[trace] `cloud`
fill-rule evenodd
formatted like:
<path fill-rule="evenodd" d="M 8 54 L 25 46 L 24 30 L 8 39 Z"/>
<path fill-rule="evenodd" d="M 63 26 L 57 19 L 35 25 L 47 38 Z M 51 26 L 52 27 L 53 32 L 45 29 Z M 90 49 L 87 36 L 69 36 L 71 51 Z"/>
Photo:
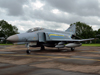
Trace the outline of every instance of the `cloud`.
<path fill-rule="evenodd" d="M 18 21 L 9 21 L 9 23 L 14 25 L 18 27 L 19 28 L 19 32 L 21 32 L 22 33 L 27 31 L 28 29 L 36 27 L 40 27 L 50 29 L 59 30 L 64 31 L 70 26 L 68 24 L 62 23 L 51 22 L 45 21 L 39 21 L 37 20 L 33 22 L 34 21 L 22 21 L 16 20 Z"/>
<path fill-rule="evenodd" d="M 0 20 L 4 19 L 5 20 L 12 24 L 17 26 L 19 30 L 19 32 L 24 32 L 30 28 L 37 27 L 35 26 L 49 28 L 51 29 L 64 30 L 66 30 L 69 26 L 71 24 L 79 21 L 82 22 L 83 22 L 93 27 L 94 30 L 100 28 L 100 10 L 100 1 L 98 0 L 0 0 Z"/>
<path fill-rule="evenodd" d="M 99 14 L 100 10 L 99 11 L 100 7 L 99 4 L 100 6 L 99 0 L 45 0 L 49 5 L 50 6 L 54 7 L 55 8 L 60 9 L 62 11 L 70 13 L 79 15 L 84 16 L 100 16 L 100 12 Z"/>
<path fill-rule="evenodd" d="M 22 5 L 27 1 L 23 0 L 0 0 L 0 7 L 1 7 L 8 10 L 8 15 L 17 16 L 22 15 L 24 13 L 23 10 Z"/>
<path fill-rule="evenodd" d="M 73 0 L 56 0 L 58 1 L 50 0 L 46 0 L 44 3 L 43 1 L 43 5 L 42 2 L 39 3 L 42 4 L 43 6 L 41 8 L 35 9 L 35 7 L 32 7 L 35 5 L 30 5 L 27 7 L 25 8 L 27 9 L 23 8 L 25 9 L 23 10 L 27 10 L 26 15 L 22 18 L 27 20 L 28 19 L 32 20 L 30 19 L 43 20 L 54 22 L 57 22 L 70 24 L 74 22 L 80 21 L 91 24 L 94 23 L 95 23 L 99 24 L 100 22 L 95 20 L 97 20 L 98 16 L 99 17 L 98 15 L 97 18 L 95 18 L 96 16 L 95 16 L 92 14 L 87 12 L 86 14 L 85 11 L 86 13 L 85 9 L 89 9 L 89 7 L 94 7 L 91 5 L 93 5 L 97 6 L 98 2 L 97 4 L 98 1 L 94 3 L 95 2 L 91 0 L 91 4 L 89 1 L 90 1 L 90 0 L 86 2 L 86 1 L 84 0 L 83 3 L 77 0 L 73 2 L 71 1 Z M 34 4 L 34 2 L 31 2 L 31 4 Z M 98 7 L 96 8 L 95 6 L 96 10 Z M 93 21 L 94 19 L 95 21 L 95 22 Z M 81 11 L 84 10 L 83 12 Z M 91 11 L 93 12 L 92 9 Z M 95 14 L 97 15 L 96 12 Z M 90 5 L 88 4 L 90 3 Z M 82 7 L 83 5 L 83 9 Z M 91 16 L 89 15 L 91 14 Z M 86 6 L 85 4 L 86 3 Z M 57 13 L 54 13 L 55 12 Z M 26 16 L 27 15 L 29 16 Z M 90 20 L 87 20 L 88 19 Z"/>

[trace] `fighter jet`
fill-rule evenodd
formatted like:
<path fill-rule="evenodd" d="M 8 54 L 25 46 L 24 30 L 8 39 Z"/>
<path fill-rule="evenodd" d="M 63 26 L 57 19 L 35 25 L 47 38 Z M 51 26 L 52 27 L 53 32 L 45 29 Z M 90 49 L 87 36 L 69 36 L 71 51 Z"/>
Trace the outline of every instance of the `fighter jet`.
<path fill-rule="evenodd" d="M 72 25 L 68 28 L 68 29 L 64 31 L 60 31 L 48 29 L 38 27 L 29 29 L 26 33 L 24 33 L 13 35 L 7 38 L 8 41 L 14 42 L 18 42 L 20 44 L 26 44 L 27 49 L 26 52 L 28 54 L 32 53 L 31 52 L 31 50 L 29 50 L 29 47 L 41 47 L 41 50 L 45 50 L 45 46 L 48 47 L 55 47 L 59 49 L 60 48 L 65 48 L 63 47 L 71 48 L 71 51 L 74 51 L 75 47 L 78 47 L 82 45 L 83 44 L 79 42 L 86 41 L 94 40 L 94 38 L 86 39 L 74 39 L 72 38 L 76 36 L 75 33 L 76 29 L 76 25 L 74 24 Z"/>

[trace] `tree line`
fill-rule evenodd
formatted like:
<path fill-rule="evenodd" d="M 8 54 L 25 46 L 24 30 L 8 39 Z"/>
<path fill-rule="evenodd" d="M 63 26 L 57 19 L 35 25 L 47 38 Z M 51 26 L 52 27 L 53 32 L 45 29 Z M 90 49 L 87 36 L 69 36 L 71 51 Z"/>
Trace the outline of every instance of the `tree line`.
<path fill-rule="evenodd" d="M 76 37 L 77 35 L 80 39 L 83 38 L 81 39 L 94 38 L 99 38 L 96 40 L 92 41 L 92 43 L 100 43 L 100 28 L 97 30 L 93 30 L 93 28 L 85 23 L 79 22 L 74 23 L 72 24 L 76 24 Z M 6 40 L 9 36 L 20 33 L 18 32 L 18 28 L 15 26 L 10 24 L 4 20 L 1 20 L 0 23 L 0 37 L 4 37 L 5 40 L 2 42 L 4 43 L 8 42 Z M 70 25 L 72 25 L 71 23 Z M 0 41 L 1 41 L 1 40 L 0 39 Z"/>
<path fill-rule="evenodd" d="M 75 24 L 76 24 L 76 37 L 77 35 L 80 39 L 83 38 L 81 39 L 93 38 L 97 38 L 91 42 L 94 43 L 100 43 L 100 28 L 97 30 L 93 30 L 93 28 L 85 23 L 79 22 L 75 22 L 77 23 L 72 23 Z M 72 25 L 73 24 L 71 24 L 71 25 Z M 89 42 L 88 41 L 88 43 L 89 43 Z"/>
<path fill-rule="evenodd" d="M 18 28 L 15 26 L 13 26 L 4 20 L 1 20 L 0 23 L 0 38 L 3 37 L 4 39 L 2 43 L 6 43 L 7 42 L 6 39 L 10 36 L 16 34 L 18 34 Z M 1 41 L 1 40 L 0 39 L 0 41 Z"/>

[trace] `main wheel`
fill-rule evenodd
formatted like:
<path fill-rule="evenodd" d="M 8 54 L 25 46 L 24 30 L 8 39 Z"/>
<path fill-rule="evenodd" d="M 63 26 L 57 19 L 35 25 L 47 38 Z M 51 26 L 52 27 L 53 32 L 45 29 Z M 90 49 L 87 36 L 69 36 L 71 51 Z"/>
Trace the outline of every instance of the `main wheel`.
<path fill-rule="evenodd" d="M 42 45 L 40 50 L 45 50 L 45 47 L 43 46 Z"/>
<path fill-rule="evenodd" d="M 26 50 L 26 53 L 29 54 L 32 52 L 30 50 Z"/>
<path fill-rule="evenodd" d="M 71 51 L 74 51 L 75 49 L 76 48 L 71 48 Z"/>

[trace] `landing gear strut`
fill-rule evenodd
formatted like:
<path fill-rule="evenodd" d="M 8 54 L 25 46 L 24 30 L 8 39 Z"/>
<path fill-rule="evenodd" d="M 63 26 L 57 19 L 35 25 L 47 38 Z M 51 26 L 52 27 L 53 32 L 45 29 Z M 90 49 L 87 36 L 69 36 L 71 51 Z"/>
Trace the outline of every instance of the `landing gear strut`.
<path fill-rule="evenodd" d="M 42 45 L 40 50 L 45 50 L 45 47 L 43 46 Z"/>
<path fill-rule="evenodd" d="M 76 48 L 71 48 L 71 51 L 74 51 L 75 49 Z"/>
<path fill-rule="evenodd" d="M 32 52 L 29 50 L 29 44 L 27 42 L 26 46 L 27 48 L 26 53 L 29 54 Z"/>
<path fill-rule="evenodd" d="M 32 52 L 30 50 L 26 50 L 26 53 L 29 54 Z"/>

